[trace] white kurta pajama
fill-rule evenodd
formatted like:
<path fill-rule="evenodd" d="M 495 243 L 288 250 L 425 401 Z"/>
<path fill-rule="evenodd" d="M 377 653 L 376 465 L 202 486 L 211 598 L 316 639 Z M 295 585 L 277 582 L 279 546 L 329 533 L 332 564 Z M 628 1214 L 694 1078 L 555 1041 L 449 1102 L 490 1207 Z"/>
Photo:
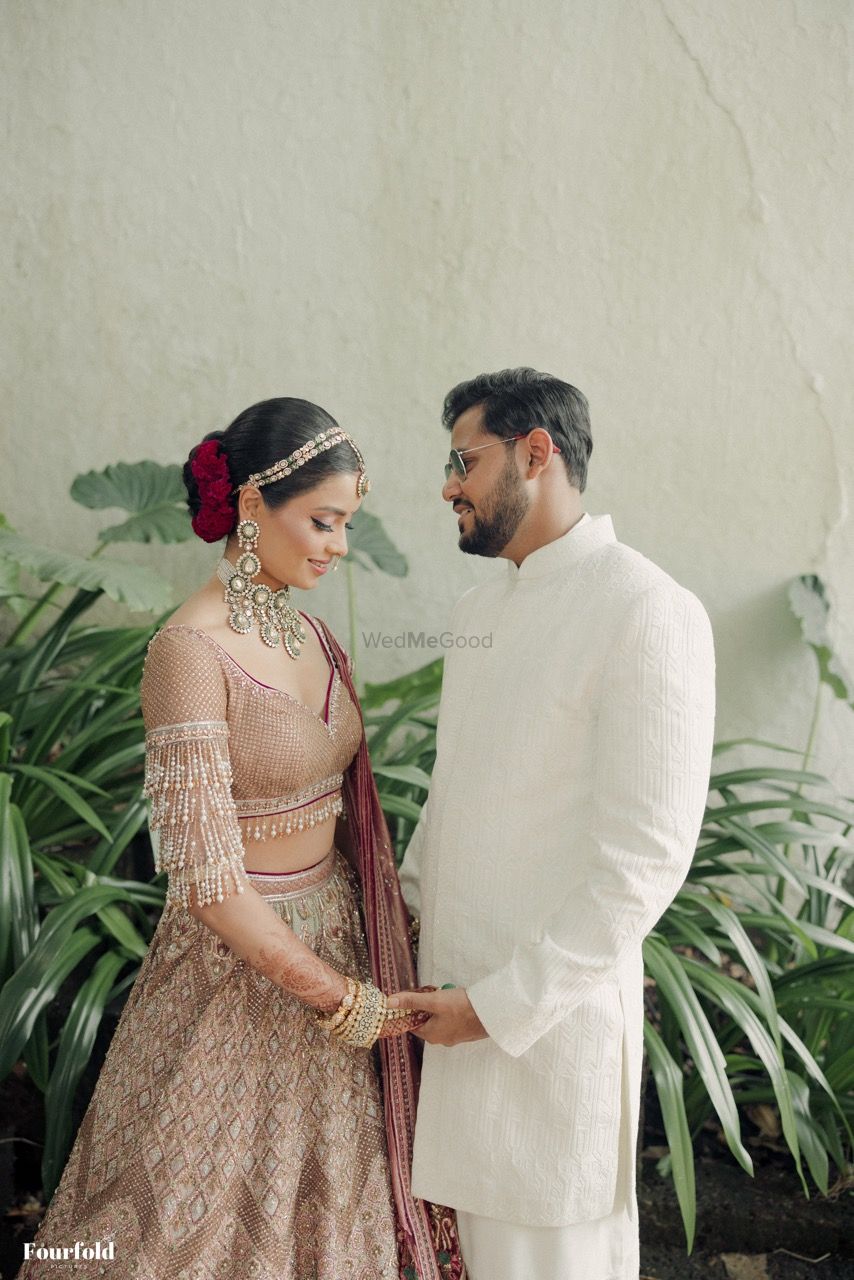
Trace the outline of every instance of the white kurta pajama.
<path fill-rule="evenodd" d="M 414 1194 L 458 1209 L 463 1249 L 474 1280 L 635 1280 L 638 1272 L 634 1163 L 643 1047 L 642 940 L 671 901 L 690 866 L 707 795 L 714 715 L 714 655 L 708 617 L 697 599 L 639 553 L 617 542 L 610 517 L 584 518 L 570 531 L 459 600 L 450 627 L 455 637 L 481 638 L 480 645 L 456 641 L 446 660 L 431 791 L 400 871 L 405 898 L 421 920 L 419 980 L 464 987 L 490 1038 L 449 1048 L 425 1045 L 412 1177 Z"/>

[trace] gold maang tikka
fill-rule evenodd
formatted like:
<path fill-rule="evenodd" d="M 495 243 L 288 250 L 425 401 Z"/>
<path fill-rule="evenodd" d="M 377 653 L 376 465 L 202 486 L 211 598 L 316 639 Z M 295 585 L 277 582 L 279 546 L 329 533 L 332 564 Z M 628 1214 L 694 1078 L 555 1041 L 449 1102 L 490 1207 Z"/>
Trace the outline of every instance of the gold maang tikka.
<path fill-rule="evenodd" d="M 261 572 L 261 563 L 256 551 L 261 531 L 257 521 L 247 519 L 239 522 L 236 530 L 240 549 L 236 564 L 232 565 L 224 556 L 217 567 L 217 575 L 225 587 L 225 600 L 229 607 L 228 621 L 233 630 L 241 634 L 249 633 L 257 621 L 261 638 L 271 648 L 276 648 L 281 639 L 290 658 L 298 659 L 307 636 L 299 615 L 291 602 L 287 584 L 275 592 L 263 583 L 254 583 L 253 579 Z"/>

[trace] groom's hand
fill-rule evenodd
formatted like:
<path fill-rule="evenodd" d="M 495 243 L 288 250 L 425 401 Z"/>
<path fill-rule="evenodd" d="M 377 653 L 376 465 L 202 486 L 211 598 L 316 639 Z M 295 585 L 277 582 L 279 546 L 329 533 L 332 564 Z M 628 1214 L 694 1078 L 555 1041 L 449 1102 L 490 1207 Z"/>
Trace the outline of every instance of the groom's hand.
<path fill-rule="evenodd" d="M 446 1046 L 487 1038 L 488 1034 L 479 1019 L 463 988 L 420 993 L 411 991 L 398 993 L 388 997 L 389 1008 L 402 1008 L 427 1011 L 430 1015 L 429 1020 L 412 1031 L 428 1043 Z"/>

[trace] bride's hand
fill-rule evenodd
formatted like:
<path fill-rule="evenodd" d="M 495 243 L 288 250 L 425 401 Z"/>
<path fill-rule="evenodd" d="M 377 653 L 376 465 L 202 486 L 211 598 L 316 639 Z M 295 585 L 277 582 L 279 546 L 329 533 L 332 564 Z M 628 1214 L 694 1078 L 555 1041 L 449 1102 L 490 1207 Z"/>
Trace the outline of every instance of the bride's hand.
<path fill-rule="evenodd" d="M 410 1032 L 419 1027 L 429 1019 L 430 1015 L 423 1011 L 414 1011 L 405 1018 L 397 1018 L 390 1022 L 385 1023 L 379 1032 L 378 1039 L 391 1038 Z"/>
<path fill-rule="evenodd" d="M 424 1024 L 431 1016 L 428 1012 L 420 1010 L 413 1010 L 406 1018 L 397 1018 L 385 1024 L 379 1033 L 378 1038 L 390 1038 L 407 1033 Z M 433 986 L 423 986 L 415 989 L 421 992 L 433 992 L 437 988 Z"/>

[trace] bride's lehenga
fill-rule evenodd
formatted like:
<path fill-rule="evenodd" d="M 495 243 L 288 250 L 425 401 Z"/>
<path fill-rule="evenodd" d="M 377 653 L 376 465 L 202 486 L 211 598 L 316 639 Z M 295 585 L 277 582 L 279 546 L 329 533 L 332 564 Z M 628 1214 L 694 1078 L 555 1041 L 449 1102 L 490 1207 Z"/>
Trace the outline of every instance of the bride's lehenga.
<path fill-rule="evenodd" d="M 286 875 L 250 874 L 252 841 L 314 824 L 342 810 L 342 777 L 362 744 L 361 718 L 339 669 L 343 652 L 321 640 L 331 664 L 326 706 L 320 716 L 281 691 L 254 681 L 206 632 L 172 624 L 159 632 L 150 645 L 141 689 L 146 735 L 146 784 L 159 865 L 170 872 L 167 905 L 129 998 L 62 1179 L 34 1243 L 41 1248 L 114 1243 L 115 1261 L 30 1260 L 19 1274 L 32 1279 L 107 1274 L 127 1280 L 384 1280 L 401 1275 L 460 1276 L 460 1262 L 440 1249 L 424 1268 L 407 1272 L 395 1202 L 408 1189 L 408 1174 L 390 1179 L 379 1052 L 354 1049 L 320 1030 L 312 1011 L 241 960 L 185 908 L 191 888 L 206 902 L 250 882 L 306 944 L 340 972 L 370 977 L 358 876 L 335 848 L 306 871 Z M 414 1097 L 399 1081 L 410 1049 L 387 1043 L 381 1061 L 398 1063 L 389 1088 L 410 1112 Z M 439 1222 L 449 1243 L 453 1220 L 418 1210 L 427 1242 Z"/>

